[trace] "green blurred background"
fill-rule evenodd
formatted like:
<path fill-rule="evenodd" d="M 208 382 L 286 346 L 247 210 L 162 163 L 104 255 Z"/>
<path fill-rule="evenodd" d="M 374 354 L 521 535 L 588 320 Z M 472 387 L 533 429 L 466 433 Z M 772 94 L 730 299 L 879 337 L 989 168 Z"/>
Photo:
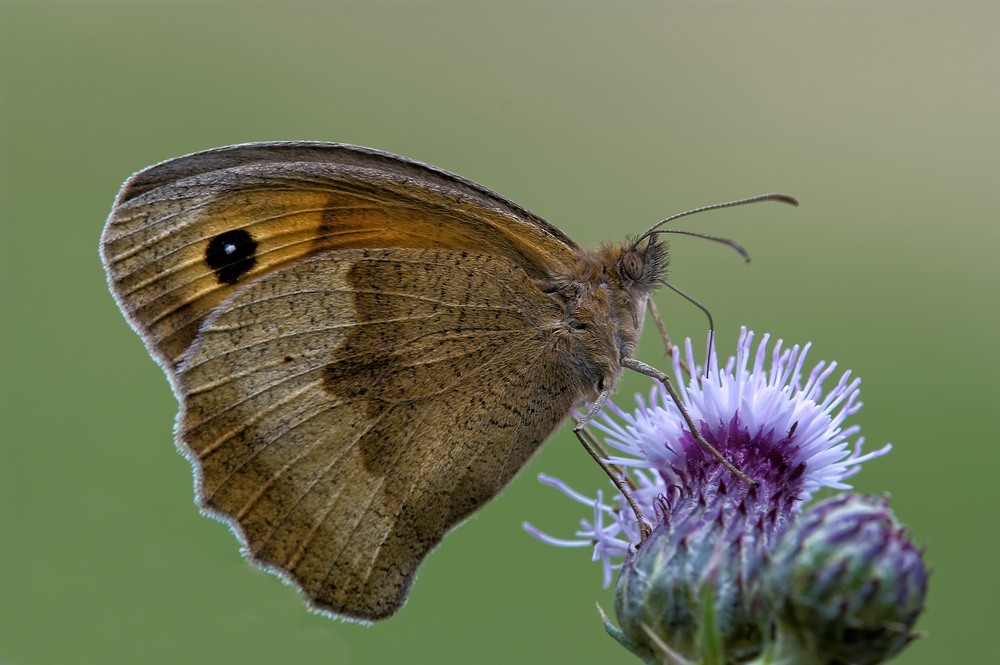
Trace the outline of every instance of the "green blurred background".
<path fill-rule="evenodd" d="M 862 492 L 887 492 L 935 571 L 921 628 L 931 634 L 897 659 L 902 665 L 995 662 L 1000 584 L 997 525 L 998 285 L 1000 150 L 1000 6 L 957 2 L 355 3 L 123 2 L 3 2 L 0 6 L 0 271 L 0 438 L 0 661 L 7 663 L 638 663 L 603 633 L 594 604 L 613 605 L 587 552 L 546 547 L 520 530 L 525 518 L 554 535 L 568 536 L 588 511 L 535 479 L 544 470 L 589 493 L 608 484 L 565 427 L 502 496 L 444 541 L 423 566 L 408 603 L 395 618 L 371 628 L 309 615 L 293 588 L 243 562 L 232 534 L 193 506 L 190 466 L 173 448 L 171 428 L 177 406 L 165 379 L 119 313 L 106 288 L 97 246 L 117 188 L 135 169 L 189 152 L 238 142 L 297 139 L 350 142 L 407 155 L 473 179 L 545 217 L 584 245 L 639 232 L 662 217 L 688 208 L 771 191 L 800 196 L 800 209 L 771 204 L 704 214 L 680 226 L 739 239 L 754 256 L 748 267 L 724 247 L 689 238 L 673 239 L 673 281 L 712 308 L 722 354 L 732 353 L 740 324 L 796 342 L 814 341 L 812 360 L 836 359 L 862 377 L 865 407 L 856 418 L 872 447 L 891 440 L 894 452 L 867 465 L 854 484 Z M 658 299 L 673 338 L 704 340 L 705 320 L 695 308 L 665 292 Z M 617 400 L 625 404 L 648 382 L 629 376 Z M 662 363 L 651 325 L 640 358 Z"/>

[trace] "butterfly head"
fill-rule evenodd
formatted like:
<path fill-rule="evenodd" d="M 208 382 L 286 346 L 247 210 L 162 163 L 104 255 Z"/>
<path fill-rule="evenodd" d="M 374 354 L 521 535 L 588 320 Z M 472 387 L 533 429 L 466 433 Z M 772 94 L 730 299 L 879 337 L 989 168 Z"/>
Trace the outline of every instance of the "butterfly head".
<path fill-rule="evenodd" d="M 575 372 L 593 393 L 587 399 L 593 399 L 606 388 L 613 389 L 622 372 L 621 360 L 633 356 L 639 340 L 647 301 L 664 276 L 667 266 L 666 245 L 654 238 L 648 238 L 640 242 L 629 241 L 604 245 L 591 250 L 581 250 L 573 273 L 557 277 L 551 284 L 546 284 L 543 289 L 560 303 L 563 313 L 554 324 L 555 337 L 560 347 L 559 355 L 574 367 Z"/>

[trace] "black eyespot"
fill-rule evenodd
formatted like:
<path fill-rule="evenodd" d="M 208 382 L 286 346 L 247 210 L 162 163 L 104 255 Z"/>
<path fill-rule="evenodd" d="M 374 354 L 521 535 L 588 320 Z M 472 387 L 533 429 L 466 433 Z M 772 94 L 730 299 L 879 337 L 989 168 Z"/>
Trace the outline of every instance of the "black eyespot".
<path fill-rule="evenodd" d="M 256 260 L 255 256 L 258 244 L 246 230 L 238 229 L 222 233 L 212 239 L 207 247 L 205 257 L 206 263 L 215 273 L 219 282 L 223 284 L 233 285 L 254 267 Z"/>

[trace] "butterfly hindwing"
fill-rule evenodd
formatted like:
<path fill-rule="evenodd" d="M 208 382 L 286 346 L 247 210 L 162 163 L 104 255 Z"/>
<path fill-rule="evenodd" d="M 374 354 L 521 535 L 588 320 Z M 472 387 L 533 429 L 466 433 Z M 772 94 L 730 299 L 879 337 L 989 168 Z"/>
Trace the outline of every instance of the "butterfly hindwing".
<path fill-rule="evenodd" d="M 419 563 L 447 532 L 496 495 L 588 390 L 547 346 L 553 337 L 544 334 L 562 314 L 557 302 L 536 289 L 529 274 L 508 259 L 486 253 L 432 249 L 376 249 L 325 252 L 278 269 L 251 282 L 216 306 L 178 367 L 176 387 L 183 405 L 177 435 L 197 470 L 199 504 L 236 527 L 249 558 L 295 582 L 316 609 L 365 620 L 388 617 L 403 604 Z"/>

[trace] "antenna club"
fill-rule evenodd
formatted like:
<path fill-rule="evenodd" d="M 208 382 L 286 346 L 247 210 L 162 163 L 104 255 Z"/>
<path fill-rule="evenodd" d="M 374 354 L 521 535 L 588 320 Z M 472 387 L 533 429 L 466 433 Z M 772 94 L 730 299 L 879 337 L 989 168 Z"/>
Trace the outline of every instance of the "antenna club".
<path fill-rule="evenodd" d="M 767 199 L 786 203 L 795 206 L 801 205 L 798 199 L 792 196 L 783 194 L 775 193 L 766 196 Z"/>

